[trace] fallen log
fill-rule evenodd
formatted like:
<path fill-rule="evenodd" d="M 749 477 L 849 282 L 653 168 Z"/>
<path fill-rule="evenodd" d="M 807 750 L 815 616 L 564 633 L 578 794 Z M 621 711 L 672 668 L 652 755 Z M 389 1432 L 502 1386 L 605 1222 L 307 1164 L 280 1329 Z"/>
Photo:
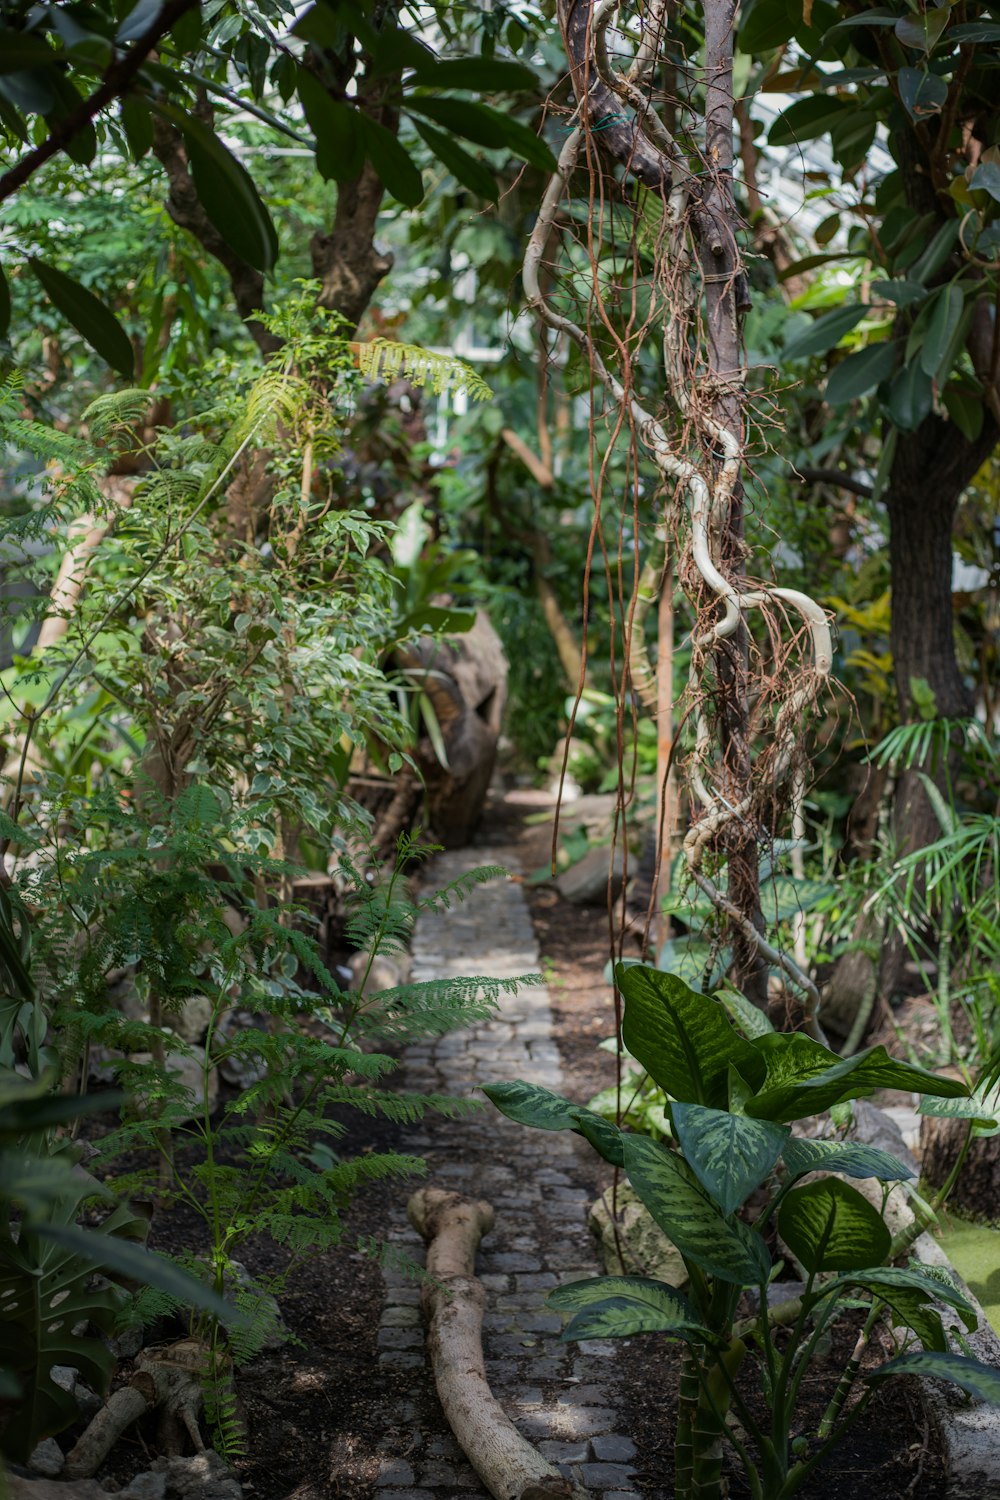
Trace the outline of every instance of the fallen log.
<path fill-rule="evenodd" d="M 429 1187 L 415 1193 L 408 1202 L 408 1218 L 427 1243 L 427 1270 L 430 1278 L 422 1293 L 432 1367 L 441 1406 L 460 1446 L 495 1500 L 589 1500 L 588 1492 L 565 1477 L 518 1432 L 490 1390 L 485 1371 L 482 1344 L 482 1322 L 486 1296 L 485 1289 L 474 1273 L 477 1246 L 494 1224 L 493 1208 L 485 1201 L 468 1199 L 457 1193 Z"/>

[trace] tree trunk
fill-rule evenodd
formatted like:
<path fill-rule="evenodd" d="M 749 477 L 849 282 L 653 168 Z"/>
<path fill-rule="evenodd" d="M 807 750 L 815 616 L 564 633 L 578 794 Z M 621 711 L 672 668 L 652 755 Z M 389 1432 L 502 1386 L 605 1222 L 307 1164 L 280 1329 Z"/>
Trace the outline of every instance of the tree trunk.
<path fill-rule="evenodd" d="M 733 39 L 736 0 L 715 0 L 705 8 L 705 122 L 706 186 L 697 218 L 698 248 L 705 286 L 705 328 L 708 386 L 714 393 L 711 414 L 716 423 L 744 443 L 743 363 L 736 296 L 746 284 L 736 234 L 738 217 L 732 195 L 734 102 L 733 97 Z M 749 638 L 743 622 L 717 651 L 719 725 L 726 782 L 724 796 L 737 807 L 751 792 L 751 763 L 748 718 L 749 674 Z M 748 819 L 732 821 L 726 832 L 729 899 L 759 932 L 765 931 L 760 904 L 757 838 Z M 733 923 L 734 984 L 762 1009 L 767 1003 L 767 964 L 759 948 Z M 721 569 L 736 584 L 745 575 L 743 486 L 736 480 L 722 534 Z"/>
<path fill-rule="evenodd" d="M 964 1210 L 995 1222 L 1000 1221 L 1000 1136 L 974 1139 L 948 1201 L 948 1206 Z M 921 1168 L 923 1177 L 933 1188 L 940 1188 L 947 1178 L 956 1160 L 965 1137 L 967 1122 L 948 1118 L 927 1116 L 921 1123 Z"/>

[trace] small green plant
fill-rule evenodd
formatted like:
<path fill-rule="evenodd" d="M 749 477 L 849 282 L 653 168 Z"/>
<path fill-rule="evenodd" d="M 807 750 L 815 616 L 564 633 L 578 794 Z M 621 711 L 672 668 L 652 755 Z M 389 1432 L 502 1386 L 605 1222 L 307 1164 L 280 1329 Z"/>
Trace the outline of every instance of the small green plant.
<path fill-rule="evenodd" d="M 963 1084 L 894 1059 L 879 1045 L 845 1060 L 803 1033 L 779 1033 L 742 997 L 728 996 L 740 1024 L 717 998 L 695 992 L 682 979 L 645 966 L 618 967 L 616 978 L 624 998 L 623 1042 L 664 1094 L 669 1141 L 624 1131 L 600 1115 L 524 1081 L 489 1085 L 484 1091 L 506 1115 L 529 1126 L 582 1133 L 608 1162 L 624 1170 L 638 1197 L 684 1259 L 687 1289 L 642 1276 L 601 1277 L 567 1285 L 550 1294 L 550 1306 L 573 1315 L 563 1337 L 583 1340 L 657 1332 L 684 1344 L 675 1455 L 676 1500 L 722 1500 L 724 1445 L 735 1452 L 755 1500 L 788 1500 L 864 1412 L 879 1382 L 896 1374 L 936 1374 L 983 1400 L 1000 1403 L 1000 1371 L 950 1351 L 941 1306 L 972 1329 L 977 1314 L 950 1282 L 917 1265 L 894 1265 L 918 1231 L 893 1237 L 884 1218 L 889 1189 L 911 1173 L 889 1153 L 850 1141 L 796 1136 L 790 1126 L 885 1088 L 912 1090 L 974 1118 L 979 1108 Z M 796 1418 L 800 1393 L 835 1322 L 861 1315 L 854 1353 L 830 1390 L 826 1411 L 810 1431 Z M 767 1287 L 780 1275 L 783 1257 L 793 1258 L 803 1277 L 797 1296 L 771 1307 Z M 884 1320 L 892 1324 L 899 1351 L 885 1363 L 865 1370 L 874 1330 Z M 873 1180 L 876 1190 L 866 1196 L 846 1178 Z"/>

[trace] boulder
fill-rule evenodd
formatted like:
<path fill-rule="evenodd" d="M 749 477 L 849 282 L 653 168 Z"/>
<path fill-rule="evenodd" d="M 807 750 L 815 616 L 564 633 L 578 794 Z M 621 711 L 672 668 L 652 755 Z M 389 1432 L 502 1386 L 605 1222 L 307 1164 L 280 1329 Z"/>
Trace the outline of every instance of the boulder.
<path fill-rule="evenodd" d="M 613 860 L 611 846 L 598 846 L 590 849 L 582 858 L 558 876 L 554 884 L 562 897 L 574 904 L 588 906 L 605 906 L 607 899 L 610 874 L 612 899 L 616 899 L 621 890 L 624 873 L 624 850 L 622 844 L 615 846 Z"/>
<path fill-rule="evenodd" d="M 588 1212 L 588 1226 L 597 1241 L 600 1254 L 608 1275 L 643 1275 L 663 1280 L 680 1289 L 686 1282 L 687 1274 L 680 1253 L 655 1222 L 627 1183 L 619 1182 L 615 1191 L 608 1187 Z"/>

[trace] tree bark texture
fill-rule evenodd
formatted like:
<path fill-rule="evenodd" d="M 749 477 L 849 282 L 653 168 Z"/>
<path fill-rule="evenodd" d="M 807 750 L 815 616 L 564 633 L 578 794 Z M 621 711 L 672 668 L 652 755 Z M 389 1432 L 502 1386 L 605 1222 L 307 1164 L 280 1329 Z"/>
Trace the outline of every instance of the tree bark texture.
<path fill-rule="evenodd" d="M 974 1139 L 948 1201 L 948 1206 L 966 1211 L 994 1222 L 1000 1222 L 1000 1136 Z M 921 1126 L 921 1167 L 923 1177 L 936 1189 L 942 1185 L 953 1167 L 965 1137 L 966 1122 L 947 1117 L 924 1117 Z"/>

